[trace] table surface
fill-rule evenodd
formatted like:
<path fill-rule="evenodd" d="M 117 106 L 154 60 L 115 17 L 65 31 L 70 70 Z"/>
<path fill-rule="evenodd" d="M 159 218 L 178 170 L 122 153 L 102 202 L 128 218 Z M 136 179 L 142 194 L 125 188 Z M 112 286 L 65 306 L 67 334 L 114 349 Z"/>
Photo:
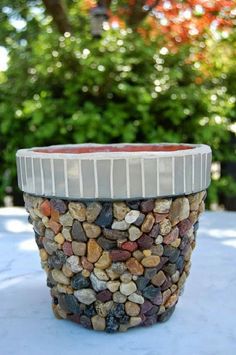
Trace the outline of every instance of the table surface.
<path fill-rule="evenodd" d="M 0 208 L 0 354 L 35 355 L 42 354 L 59 355 L 63 354 L 104 355 L 133 355 L 174 355 L 236 355 L 236 212 L 206 212 L 201 218 L 197 241 L 197 245 L 192 257 L 192 269 L 186 284 L 185 291 L 180 300 L 172 317 L 168 322 L 147 328 L 141 328 L 131 329 L 125 333 L 106 334 L 85 329 L 78 325 L 69 321 L 55 319 L 51 311 L 49 290 L 45 285 L 46 277 L 40 266 L 38 251 L 34 241 L 32 227 L 28 224 L 26 212 L 21 208 Z"/>

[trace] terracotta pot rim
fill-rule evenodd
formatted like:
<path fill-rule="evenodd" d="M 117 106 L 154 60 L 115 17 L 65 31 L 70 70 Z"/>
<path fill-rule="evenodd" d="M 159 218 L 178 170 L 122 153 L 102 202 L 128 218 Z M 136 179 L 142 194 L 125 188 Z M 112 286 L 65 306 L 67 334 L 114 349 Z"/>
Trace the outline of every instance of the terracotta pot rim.
<path fill-rule="evenodd" d="M 116 144 L 102 145 L 88 143 L 90 144 L 62 145 L 46 147 L 37 147 L 18 150 L 16 154 L 18 178 L 18 185 L 22 191 L 37 195 L 70 199 L 129 199 L 159 197 L 189 194 L 206 189 L 210 183 L 211 147 L 202 144 L 170 143 L 144 144 Z M 74 150 L 77 153 L 69 153 Z"/>

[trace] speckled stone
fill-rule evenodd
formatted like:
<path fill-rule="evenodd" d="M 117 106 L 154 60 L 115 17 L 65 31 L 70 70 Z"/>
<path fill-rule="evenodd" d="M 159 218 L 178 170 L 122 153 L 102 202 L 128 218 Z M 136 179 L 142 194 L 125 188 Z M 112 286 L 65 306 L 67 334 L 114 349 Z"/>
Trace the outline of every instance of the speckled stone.
<path fill-rule="evenodd" d="M 189 219 L 185 219 L 181 221 L 178 225 L 179 233 L 181 237 L 185 235 L 192 227 L 192 224 Z"/>
<path fill-rule="evenodd" d="M 86 222 L 83 223 L 83 228 L 87 237 L 92 239 L 93 238 L 97 238 L 101 233 L 101 228 L 95 224 L 91 224 Z"/>
<path fill-rule="evenodd" d="M 55 282 L 57 282 L 65 285 L 69 285 L 70 283 L 70 279 L 64 275 L 62 271 L 55 269 L 53 269 L 52 272 L 52 276 Z"/>
<path fill-rule="evenodd" d="M 48 261 L 48 265 L 50 268 L 54 268 L 60 270 L 65 262 L 66 262 L 66 255 L 60 250 L 56 250 L 56 252 L 52 254 L 54 255 L 49 256 Z M 45 249 L 40 249 L 43 250 Z"/>
<path fill-rule="evenodd" d="M 63 227 L 62 231 L 61 232 L 65 240 L 70 241 L 71 243 L 72 239 L 71 232 L 71 227 Z"/>
<path fill-rule="evenodd" d="M 81 224 L 78 220 L 75 220 L 72 226 L 71 233 L 73 240 L 80 242 L 85 242 L 87 241 L 87 237 L 86 237 L 85 233 Z"/>
<path fill-rule="evenodd" d="M 155 205 L 153 211 L 160 214 L 167 213 L 168 213 L 171 205 L 172 201 L 171 199 L 159 199 L 155 200 Z"/>
<path fill-rule="evenodd" d="M 96 220 L 100 213 L 102 209 L 102 205 L 98 202 L 92 202 L 87 205 L 86 214 L 87 221 L 88 223 L 92 223 Z"/>
<path fill-rule="evenodd" d="M 119 221 L 123 220 L 124 219 L 126 214 L 129 212 L 129 208 L 126 204 L 125 202 L 114 202 L 113 205 L 113 213 L 115 218 Z"/>
<path fill-rule="evenodd" d="M 83 270 L 83 268 L 80 264 L 79 257 L 75 255 L 71 255 L 73 256 L 68 257 L 66 261 L 67 265 L 72 271 L 72 272 L 76 273 Z"/>
<path fill-rule="evenodd" d="M 74 275 L 71 280 L 71 284 L 74 289 L 77 290 L 89 287 L 90 286 L 90 282 L 89 278 L 84 277 L 82 274 L 83 273 L 78 273 Z"/>
<path fill-rule="evenodd" d="M 119 290 L 120 284 L 120 282 L 118 281 L 108 281 L 106 284 L 107 287 L 109 291 L 112 291 L 110 292 L 114 293 Z"/>
<path fill-rule="evenodd" d="M 83 242 L 79 242 L 73 241 L 72 244 L 72 249 L 74 254 L 80 256 L 84 256 L 86 253 L 87 244 Z"/>
<path fill-rule="evenodd" d="M 69 212 L 66 213 L 60 216 L 59 220 L 60 224 L 64 226 L 64 227 L 68 226 L 72 226 L 73 222 L 73 219 Z"/>
<path fill-rule="evenodd" d="M 120 291 L 123 295 L 128 296 L 137 290 L 137 288 L 136 284 L 132 281 L 128 283 L 121 283 L 120 287 Z"/>
<path fill-rule="evenodd" d="M 139 228 L 135 226 L 131 226 L 129 229 L 129 237 L 130 241 L 135 241 L 141 237 L 142 233 Z"/>
<path fill-rule="evenodd" d="M 82 222 L 86 220 L 86 206 L 82 203 L 74 202 L 70 202 L 68 205 L 69 210 L 70 214 L 71 215 L 73 219 L 77 219 L 78 221 Z"/>
<path fill-rule="evenodd" d="M 109 278 L 104 270 L 100 269 L 95 267 L 93 270 L 93 271 L 97 278 L 103 281 L 108 281 L 109 279 Z"/>
<path fill-rule="evenodd" d="M 96 294 L 94 290 L 87 288 L 83 289 L 81 289 L 74 292 L 74 295 L 80 302 L 85 304 L 88 305 L 92 304 L 96 299 Z"/>
<path fill-rule="evenodd" d="M 117 303 L 125 303 L 127 299 L 127 297 L 120 292 L 118 291 L 114 293 L 113 296 L 113 301 Z"/>

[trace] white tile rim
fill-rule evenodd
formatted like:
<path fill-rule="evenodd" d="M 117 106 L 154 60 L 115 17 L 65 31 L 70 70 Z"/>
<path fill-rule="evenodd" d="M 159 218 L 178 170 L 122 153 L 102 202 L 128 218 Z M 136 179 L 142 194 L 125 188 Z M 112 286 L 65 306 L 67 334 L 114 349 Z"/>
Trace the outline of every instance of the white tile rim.
<path fill-rule="evenodd" d="M 75 153 L 57 153 L 35 152 L 34 149 L 57 148 L 96 147 L 104 146 L 104 144 L 91 144 L 56 145 L 47 147 L 37 147 L 26 149 L 21 149 L 16 152 L 16 159 L 21 164 L 17 164 L 17 174 L 21 177 L 18 181 L 19 188 L 25 192 L 37 195 L 35 188 L 35 179 L 33 175 L 33 181 L 27 181 L 27 173 L 22 170 L 21 159 L 31 158 L 32 162 L 38 159 L 40 170 L 39 175 L 42 180 L 43 172 L 42 159 L 48 159 L 51 163 L 51 168 L 56 166 L 51 162 L 61 158 L 64 162 L 64 170 L 66 166 L 66 161 L 73 160 L 79 168 L 78 181 L 69 181 L 70 171 L 64 171 L 65 180 L 66 192 L 62 191 L 60 186 L 55 186 L 55 175 L 58 173 L 54 170 L 50 178 L 50 185 L 53 186 L 52 191 L 45 193 L 44 188 L 44 181 L 41 180 L 42 188 L 41 196 L 62 198 L 67 199 L 90 199 L 113 200 L 146 198 L 172 196 L 176 196 L 175 189 L 176 185 L 180 180 L 184 182 L 182 190 L 178 191 L 178 195 L 193 193 L 206 189 L 210 183 L 210 165 L 205 164 L 205 171 L 202 171 L 202 157 L 205 156 L 205 161 L 211 160 L 211 149 L 208 145 L 200 144 L 172 143 L 159 143 L 153 144 L 135 143 L 109 144 L 109 146 L 116 147 L 123 147 L 128 145 L 135 146 L 169 146 L 178 145 L 191 147 L 192 149 L 169 151 L 163 151 L 123 152 L 98 152 L 74 154 Z M 93 161 L 94 174 L 95 178 L 94 185 L 94 193 L 90 195 L 85 195 L 83 189 L 83 181 L 82 177 L 86 176 L 84 169 L 81 175 L 81 161 Z M 126 194 L 118 193 L 114 194 L 113 191 L 119 191 L 119 188 L 114 189 L 113 182 L 114 184 L 113 176 L 117 173 L 113 170 L 114 166 L 113 163 L 116 160 L 123 160 L 125 168 L 125 174 Z M 97 162 L 101 160 L 110 160 L 110 172 L 109 176 L 110 186 L 107 190 L 107 194 L 104 195 L 104 188 L 97 178 Z M 130 195 L 130 184 L 136 181 L 130 181 L 130 171 L 132 171 L 132 161 L 135 157 L 135 162 L 139 161 L 141 173 L 138 179 L 141 187 L 136 189 L 135 195 Z M 163 172 L 161 173 L 159 168 L 160 162 L 171 157 L 171 176 L 168 180 Z M 152 176 L 153 172 L 157 173 L 156 179 L 159 180 L 152 187 L 152 194 L 148 188 L 149 194 L 145 194 L 145 176 Z M 186 179 L 188 172 L 188 168 L 185 157 L 191 156 L 191 162 L 192 180 L 191 187 L 186 188 Z M 178 156 L 183 158 L 183 169 L 179 170 L 176 177 L 175 171 L 178 167 L 175 160 Z M 196 163 L 200 156 L 201 171 L 199 177 L 194 177 L 195 173 Z M 150 159 L 154 161 L 153 168 L 148 168 L 144 169 L 144 161 Z M 68 192 L 68 186 L 71 190 L 77 192 L 72 194 Z M 23 185 L 23 176 L 25 175 L 26 184 Z"/>

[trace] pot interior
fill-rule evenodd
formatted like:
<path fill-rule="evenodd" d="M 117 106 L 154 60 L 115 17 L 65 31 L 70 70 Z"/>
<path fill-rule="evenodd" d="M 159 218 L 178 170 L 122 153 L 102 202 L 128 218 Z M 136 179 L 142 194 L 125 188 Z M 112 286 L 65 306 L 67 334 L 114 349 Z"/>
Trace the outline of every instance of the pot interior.
<path fill-rule="evenodd" d="M 59 147 L 49 147 L 37 149 L 32 150 L 35 152 L 48 153 L 54 153 L 77 154 L 87 153 L 106 152 L 161 152 L 165 152 L 174 151 L 194 149 L 192 146 L 184 145 L 178 144 L 180 145 L 170 145 L 172 144 L 164 145 L 141 145 L 143 144 L 137 145 L 132 145 L 128 144 L 126 145 L 107 145 L 89 146 Z"/>

